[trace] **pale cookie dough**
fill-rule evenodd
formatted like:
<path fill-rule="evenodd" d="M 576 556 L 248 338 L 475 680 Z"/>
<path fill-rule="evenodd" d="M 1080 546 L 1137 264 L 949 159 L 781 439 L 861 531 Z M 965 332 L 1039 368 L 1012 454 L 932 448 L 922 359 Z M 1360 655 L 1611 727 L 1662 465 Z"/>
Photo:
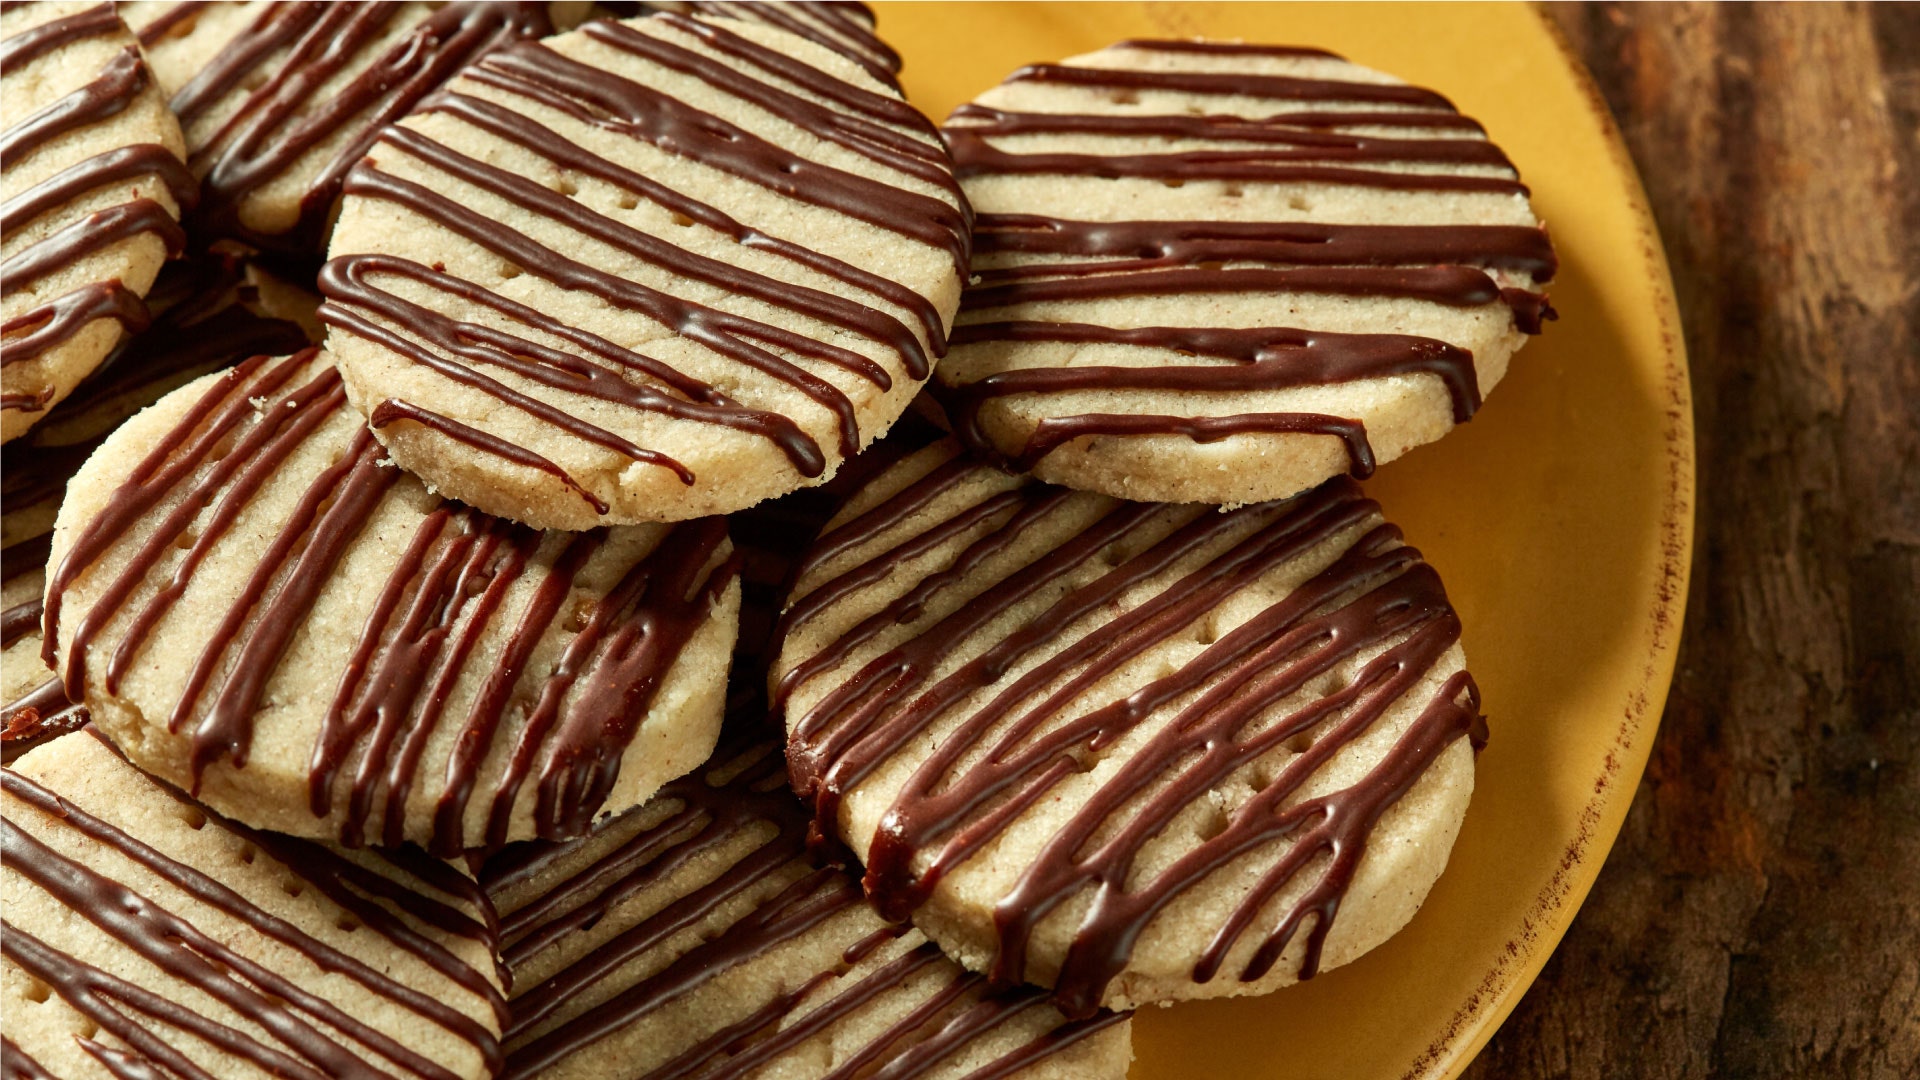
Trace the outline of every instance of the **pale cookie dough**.
<path fill-rule="evenodd" d="M 973 450 L 1054 483 L 1136 500 L 1241 504 L 1290 496 L 1342 472 L 1360 476 L 1468 420 L 1550 309 L 1541 290 L 1557 263 L 1511 162 L 1442 96 L 1316 50 L 1189 41 L 1142 41 L 1020 70 L 952 115 L 943 129 L 977 219 L 972 279 L 933 390 Z"/>
<path fill-rule="evenodd" d="M 185 152 L 180 129 L 141 56 L 139 44 L 108 3 L 41 2 L 7 5 L 0 17 L 0 93 L 7 106 L 0 136 L 0 370 L 0 443 L 15 439 L 41 418 L 113 349 L 125 330 L 140 330 L 149 318 L 142 299 L 168 256 L 180 252 L 186 238 L 176 221 L 195 195 L 195 181 L 182 162 Z"/>
<path fill-rule="evenodd" d="M 964 971 L 911 927 L 884 923 L 866 903 L 853 876 L 806 858 L 806 814 L 788 791 L 778 738 L 730 738 L 708 766 L 665 787 L 650 803 L 600 826 L 584 841 L 511 847 L 490 861 L 481 877 L 501 916 L 504 952 L 515 986 L 504 1076 L 516 1080 L 631 1080 L 665 1076 L 809 1080 L 868 1076 L 883 1065 L 889 1080 L 1006 1076 L 1092 1080 L 1124 1078 L 1131 1055 L 1128 1019 L 1110 1012 L 1069 1023 L 1033 987 L 991 991 L 982 976 Z"/>
<path fill-rule="evenodd" d="M 543 3 L 299 3 L 258 0 L 246 3 L 136 2 L 119 4 L 139 36 L 185 133 L 193 173 L 203 179 L 203 201 L 193 220 L 196 237 L 227 236 L 269 249 L 317 257 L 323 250 L 344 173 L 364 154 L 378 128 L 402 115 L 477 56 L 505 42 L 550 33 Z"/>
<path fill-rule="evenodd" d="M 8 1077 L 101 1078 L 211 1075 L 225 1080 L 320 1075 L 455 1080 L 493 1076 L 506 1014 L 486 900 L 469 878 L 418 853 L 347 852 L 234 824 L 136 770 L 101 739 L 82 733 L 40 747 L 0 774 L 4 869 L 0 869 L 0 994 L 6 1020 L 0 1067 Z"/>
<path fill-rule="evenodd" d="M 886 916 L 907 917 L 968 968 L 1051 987 L 1067 1015 L 1174 1000 L 1262 993 L 1351 960 L 1405 925 L 1443 868 L 1473 787 L 1473 748 L 1485 730 L 1458 642 L 1459 624 L 1434 573 L 1349 478 L 1339 478 L 1293 500 L 1223 512 L 1209 505 L 1133 504 L 1041 484 L 973 461 L 945 439 L 880 475 L 844 508 L 803 562 L 787 611 L 774 691 L 787 723 L 794 786 L 866 865 L 866 889 Z"/>
<path fill-rule="evenodd" d="M 571 33 L 494 52 L 378 140 L 351 175 L 321 284 L 330 339 L 353 399 L 398 462 L 442 494 L 538 527 L 571 529 L 727 513 L 823 480 L 900 416 L 942 349 L 966 257 L 967 217 L 936 132 L 894 92 L 830 49 L 763 25 L 665 14 L 622 22 L 592 22 Z"/>
<path fill-rule="evenodd" d="M 311 320 L 319 298 L 231 256 L 207 254 L 166 265 L 145 301 L 155 314 L 151 327 L 125 340 L 48 418 L 8 449 L 0 505 L 0 539 L 4 545 L 4 577 L 0 595 L 0 748 L 7 762 L 42 739 L 85 723 L 85 711 L 69 702 L 42 657 L 40 626 L 46 562 L 59 505 L 69 479 L 115 427 L 135 412 L 191 379 L 259 354 L 283 355 L 309 344 L 302 322 Z"/>
<path fill-rule="evenodd" d="M 58 673 L 135 763 L 249 825 L 356 844 L 418 842 L 443 855 L 524 838 L 578 836 L 597 815 L 630 808 L 705 758 L 716 739 L 739 602 L 724 520 L 544 535 L 442 500 L 392 465 L 345 398 L 337 370 L 315 349 L 284 359 L 257 358 L 179 389 L 118 429 L 70 482 L 55 530 L 46 602 Z"/>

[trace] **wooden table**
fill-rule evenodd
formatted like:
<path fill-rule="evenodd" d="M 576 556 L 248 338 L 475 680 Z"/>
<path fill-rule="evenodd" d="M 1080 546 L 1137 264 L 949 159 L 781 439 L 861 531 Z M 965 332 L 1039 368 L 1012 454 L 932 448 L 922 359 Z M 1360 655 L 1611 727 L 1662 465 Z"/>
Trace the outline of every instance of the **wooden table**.
<path fill-rule="evenodd" d="M 1600 84 L 1639 166 L 1671 260 L 1691 358 L 1698 427 L 1698 536 L 1685 635 L 1659 741 L 1623 832 L 1583 910 L 1543 974 L 1470 1071 L 1469 1077 L 1920 1077 L 1920 5 L 1699 6 L 1580 4 L 1550 10 Z"/>

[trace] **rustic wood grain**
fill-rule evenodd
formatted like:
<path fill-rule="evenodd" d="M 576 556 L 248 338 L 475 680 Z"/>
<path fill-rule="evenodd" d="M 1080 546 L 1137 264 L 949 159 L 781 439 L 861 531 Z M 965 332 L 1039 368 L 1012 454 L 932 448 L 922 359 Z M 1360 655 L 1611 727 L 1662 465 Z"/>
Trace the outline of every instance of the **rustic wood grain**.
<path fill-rule="evenodd" d="M 1669 252 L 1689 346 L 1698 423 L 1699 513 L 1688 623 L 1662 731 L 1625 828 L 1581 914 L 1538 981 L 1467 1075 L 1476 1079 L 1516 1077 L 1920 1077 L 1920 500 L 1920 5 L 1578 5 L 1550 9 L 1600 84 L 1638 164 Z"/>

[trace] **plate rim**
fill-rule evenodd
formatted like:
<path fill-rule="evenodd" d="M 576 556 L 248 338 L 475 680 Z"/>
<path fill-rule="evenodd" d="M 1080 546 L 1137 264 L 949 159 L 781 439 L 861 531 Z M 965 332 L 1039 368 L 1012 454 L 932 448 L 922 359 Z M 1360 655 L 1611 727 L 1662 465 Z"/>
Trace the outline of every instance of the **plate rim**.
<path fill-rule="evenodd" d="M 1529 990 L 1578 915 L 1621 831 L 1656 741 L 1675 670 L 1690 587 L 1697 507 L 1697 464 L 1690 364 L 1668 258 L 1636 163 L 1598 84 L 1567 36 L 1539 2 L 1526 7 L 1572 75 L 1583 104 L 1599 123 L 1611 160 L 1625 181 L 1628 209 L 1640 234 L 1644 274 L 1653 294 L 1652 316 L 1662 339 L 1659 378 L 1665 483 L 1656 528 L 1660 551 L 1658 581 L 1651 606 L 1642 612 L 1639 672 L 1588 798 L 1579 811 L 1577 832 L 1563 850 L 1558 868 L 1528 905 L 1518 935 L 1509 939 L 1493 966 L 1425 1050 L 1402 1074 L 1402 1080 L 1454 1080 L 1470 1066 Z"/>

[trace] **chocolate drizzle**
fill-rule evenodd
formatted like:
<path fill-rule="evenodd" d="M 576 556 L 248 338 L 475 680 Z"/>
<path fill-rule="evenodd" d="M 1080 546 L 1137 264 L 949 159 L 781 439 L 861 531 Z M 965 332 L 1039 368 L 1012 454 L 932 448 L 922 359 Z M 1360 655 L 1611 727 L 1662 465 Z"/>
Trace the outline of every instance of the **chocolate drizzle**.
<path fill-rule="evenodd" d="M 380 999 L 472 1045 L 490 1070 L 501 1064 L 498 1040 L 481 1021 L 275 916 L 202 870 L 182 863 L 22 774 L 0 770 L 0 786 L 9 798 L 37 812 L 31 818 L 14 812 L 2 823 L 7 868 L 178 983 L 193 987 L 250 1021 L 262 1035 L 227 1025 L 170 996 L 147 989 L 64 953 L 10 919 L 0 940 L 5 955 L 123 1046 L 111 1050 L 88 1037 L 81 1046 L 96 1057 L 109 1054 L 127 1067 L 116 1074 L 207 1077 L 182 1050 L 192 1041 L 237 1057 L 275 1075 L 377 1077 L 395 1069 L 437 1080 L 452 1080 L 457 1074 L 370 1025 L 295 979 L 252 960 L 153 899 L 61 853 L 72 844 L 48 842 L 48 831 L 72 831 L 87 844 L 113 851 L 187 896 L 302 956 L 320 970 L 345 977 Z M 383 873 L 375 873 L 313 843 L 263 834 L 229 821 L 149 779 L 153 788 L 181 801 L 195 820 L 224 831 L 278 863 L 301 885 L 327 897 L 364 928 L 476 996 L 503 1023 L 506 1006 L 489 978 L 417 926 L 492 945 L 489 925 L 426 891 L 429 886 L 484 912 L 484 896 L 437 867 L 419 877 L 424 860 L 391 856 Z M 152 1024 L 178 1034 L 162 1038 Z"/>
<path fill-rule="evenodd" d="M 639 82 L 587 66 L 535 42 L 495 51 L 415 111 L 448 116 L 571 173 L 586 176 L 664 209 L 683 225 L 698 224 L 844 284 L 874 299 L 863 303 L 704 256 L 594 210 L 578 200 L 407 127 L 390 128 L 379 145 L 682 280 L 772 306 L 868 340 L 895 357 L 910 379 L 924 380 L 945 346 L 941 317 L 924 296 L 872 272 L 748 227 L 713 206 L 576 145 L 543 124 L 528 108 L 551 112 L 947 251 L 962 269 L 968 255 L 968 215 L 929 124 L 896 98 L 855 87 L 713 24 L 664 15 L 655 21 L 725 57 L 724 65 L 694 48 L 620 24 L 592 23 L 578 32 L 635 60 L 691 76 L 872 161 L 948 191 L 952 203 L 810 161 Z M 814 438 L 784 414 L 748 405 L 659 359 L 627 349 L 455 276 L 393 255 L 347 254 L 330 262 L 321 277 L 326 322 L 601 449 L 669 469 L 688 485 L 698 479 L 685 465 L 589 421 L 577 412 L 509 385 L 501 376 L 645 413 L 731 428 L 772 442 L 802 477 L 822 476 L 830 460 Z M 346 194 L 397 204 L 496 254 L 515 268 L 661 325 L 763 379 L 784 384 L 835 418 L 838 455 L 850 458 L 862 444 L 854 401 L 832 383 L 788 358 L 797 357 L 838 368 L 883 391 L 894 385 L 885 367 L 818 334 L 798 333 L 683 298 L 589 266 L 430 187 L 380 169 L 375 157 L 348 174 Z M 552 461 L 517 458 L 470 424 L 431 414 L 416 400 L 404 416 L 476 449 L 550 475 L 592 501 L 605 499 Z M 528 332 L 512 332 L 443 314 L 476 305 Z M 433 301 L 403 300 L 381 279 L 407 278 Z M 794 84 L 830 106 L 781 87 Z M 564 351 L 532 338 L 565 340 Z M 509 109 L 498 95 L 526 104 Z"/>
<path fill-rule="evenodd" d="M 106 151 L 75 163 L 0 205 L 0 232 L 16 233 L 89 192 L 108 186 L 132 186 L 137 195 L 128 201 L 81 217 L 13 253 L 0 266 L 0 292 L 15 293 L 57 274 L 96 253 L 143 235 L 157 236 L 170 256 L 180 254 L 186 239 L 175 219 L 179 211 L 137 191 L 143 177 L 166 189 L 177 209 L 191 208 L 198 192 L 193 178 L 170 150 L 158 144 L 138 144 Z M 138 291 L 115 279 L 88 283 L 49 299 L 0 324 L 0 368 L 40 359 L 100 319 L 113 319 L 128 331 L 144 330 L 149 316 Z M 136 45 L 115 54 L 96 79 L 9 125 L 0 137 L 0 158 L 12 169 L 58 138 L 122 114 L 146 89 L 151 79 Z M 109 3 L 40 24 L 0 42 L 0 67 L 10 72 L 88 38 L 126 36 L 127 31 Z M 51 385 L 39 393 L 8 392 L 0 407 L 23 412 L 42 412 L 56 395 Z"/>
<path fill-rule="evenodd" d="M 807 861 L 807 817 L 786 790 L 784 763 L 775 742 L 744 738 L 740 729 L 703 770 L 666 786 L 642 812 L 664 815 L 502 918 L 504 956 L 515 969 L 538 961 L 546 949 L 598 923 L 610 910 L 764 830 L 766 838 L 732 860 L 722 871 L 537 985 L 521 987 L 513 999 L 506 1078 L 529 1078 L 708 983 L 811 932 L 846 935 L 842 965 L 799 982 L 741 1020 L 718 1029 L 639 1075 L 655 1080 L 696 1076 L 706 1080 L 744 1076 L 932 969 L 952 973 L 918 1005 L 846 1056 L 830 1075 L 837 1080 L 859 1076 L 917 1077 L 951 1060 L 978 1036 L 1045 1002 L 1043 993 L 1030 987 L 988 993 L 985 978 L 956 968 L 929 942 L 908 949 L 854 978 L 850 970 L 909 931 L 871 918 L 849 923 L 846 915 L 864 906 L 859 888 L 846 872 Z M 550 873 L 588 839 L 561 844 L 519 844 L 491 860 L 482 875 L 485 888 L 496 898 Z M 758 895 L 750 911 L 653 974 L 609 994 L 603 984 L 625 966 L 731 905 Z M 981 1080 L 1002 1076 L 1125 1019 L 1125 1015 L 1106 1013 L 1048 1031 L 968 1074 Z"/>
<path fill-rule="evenodd" d="M 689 14 L 737 18 L 764 23 L 827 46 L 852 59 L 876 79 L 896 90 L 902 64 L 900 56 L 875 33 L 875 17 L 869 6 L 856 0 L 809 0 L 802 2 L 741 2 L 737 0 L 695 0 L 686 6 Z"/>
<path fill-rule="evenodd" d="M 1416 301 L 1463 309 L 1505 303 L 1520 330 L 1533 335 L 1553 313 L 1538 289 L 1558 268 L 1543 228 L 1499 225 L 1370 225 L 1301 221 L 1072 221 L 1025 213 L 983 213 L 976 223 L 974 277 L 950 340 L 956 348 L 1029 342 L 1147 349 L 1226 362 L 1007 367 L 957 386 L 949 365 L 936 390 L 968 448 L 1016 468 L 1031 468 L 1060 446 L 1092 437 L 1182 436 L 1203 443 L 1249 433 L 1314 434 L 1339 438 L 1354 476 L 1367 476 L 1375 462 L 1363 423 L 1354 419 L 1303 412 L 1211 413 L 1203 395 L 1272 391 L 1416 374 L 1436 374 L 1448 390 L 1455 423 L 1470 419 L 1480 400 L 1472 354 L 1442 341 L 1398 335 L 1331 334 L 1281 326 L 1212 331 L 1164 326 L 1118 328 L 1022 317 L 1036 305 L 1082 304 L 1122 298 L 1293 293 Z M 1525 196 L 1505 155 L 1436 93 L 1404 85 L 1217 72 L 1039 65 L 1016 72 L 1007 83 L 1043 83 L 1101 93 L 1115 103 L 1096 113 L 1011 111 L 974 103 L 958 108 L 943 129 L 962 178 L 1047 174 L 1221 184 L 1226 198 L 1241 194 L 1241 184 L 1324 184 L 1418 197 L 1429 191 Z M 1044 416 L 1020 445 L 990 439 L 980 409 L 1000 398 L 1110 390 L 1184 394 L 1195 415 L 1139 413 Z M 1317 50 L 1226 43 L 1132 41 L 1117 47 L 1199 56 L 1338 59 Z M 1139 100 L 1153 90 L 1257 100 L 1261 115 L 1190 114 Z M 1135 152 L 1140 146 L 1218 142 L 1224 149 Z M 1080 139 L 1073 153 L 1046 152 L 1049 135 Z M 1113 141 L 1112 153 L 1081 152 L 1088 138 Z"/>
<path fill-rule="evenodd" d="M 1232 864 L 1254 882 L 1194 970 L 1195 981 L 1210 981 L 1249 932 L 1258 943 L 1237 977 L 1261 979 L 1304 929 L 1299 975 L 1308 978 L 1375 823 L 1456 737 L 1484 738 L 1476 690 L 1465 672 L 1453 675 L 1370 772 L 1348 787 L 1306 798 L 1307 781 L 1414 689 L 1458 638 L 1459 626 L 1436 576 L 1350 481 L 1340 479 L 1290 501 L 1221 512 L 1124 503 L 1037 485 L 990 485 L 972 504 L 802 593 L 785 617 L 789 631 L 941 543 L 964 542 L 943 570 L 891 585 L 895 599 L 812 657 L 788 657 L 775 697 L 788 713 L 792 777 L 824 830 L 838 829 L 841 799 L 877 770 L 938 729 L 937 746 L 918 762 L 869 844 L 865 888 L 887 918 L 905 918 L 958 868 L 1068 779 L 1091 771 L 1152 718 L 1160 718 L 1094 788 L 1076 787 L 1072 810 L 996 908 L 996 980 L 1031 978 L 1027 947 L 1036 926 L 1077 896 L 1091 897 L 1053 985 L 1068 1016 L 1087 1016 L 1157 916 L 1192 887 Z M 1200 653 L 1120 698 L 1102 703 L 1099 686 L 1127 665 L 1177 639 L 1274 570 L 1338 543 L 1332 563 L 1222 636 L 1203 635 Z M 951 457 L 875 508 L 826 534 L 800 574 L 803 584 L 844 553 L 876 542 L 985 470 Z M 1134 866 L 1141 850 L 1233 777 L 1251 784 L 1255 794 L 1151 875 Z M 925 613 L 945 591 L 1031 535 L 1050 536 L 1046 549 L 939 619 Z M 883 631 L 908 624 L 913 634 L 855 668 L 856 651 Z M 1071 505 L 1108 507 L 1064 539 L 1054 524 Z M 1009 630 L 1001 621 L 1016 605 L 1045 593 L 1057 598 Z M 1294 697 L 1367 652 L 1375 652 L 1336 688 Z M 830 674 L 832 685 L 803 709 L 788 704 L 799 687 Z M 1049 652 L 1067 629 L 1104 610 L 1111 620 Z M 1274 920 L 1272 900 L 1297 883 L 1307 890 Z"/>
<path fill-rule="evenodd" d="M 202 177 L 206 199 L 194 222 L 197 230 L 240 239 L 264 249 L 312 255 L 321 251 L 330 214 L 348 169 L 366 154 L 380 130 L 477 58 L 507 42 L 551 33 L 542 3 L 454 3 L 433 11 L 312 109 L 315 96 L 365 57 L 405 14 L 402 4 L 291 2 L 263 5 L 261 16 L 173 96 L 171 105 L 190 134 L 204 118 L 237 102 L 217 131 L 193 138 L 192 169 Z M 297 218 L 289 228 L 266 230 L 247 225 L 242 207 L 255 192 L 287 174 L 343 132 L 355 133 L 320 165 L 300 199 Z M 250 89 L 246 82 L 265 69 L 273 73 Z"/>
<path fill-rule="evenodd" d="M 52 516 L 72 476 L 121 420 L 154 401 L 174 385 L 254 355 L 289 353 L 307 344 L 297 323 L 256 314 L 245 305 L 254 298 L 237 259 L 211 254 L 169 264 L 160 273 L 144 305 L 160 311 L 146 331 L 122 342 L 41 424 L 6 451 L 7 467 L 0 495 L 11 522 L 35 513 L 45 520 L 39 531 L 17 536 L 3 549 L 5 581 L 45 570 L 52 536 Z M 49 680 L 23 699 L 0 706 L 6 725 L 0 736 L 8 760 L 51 736 L 72 730 L 88 721 L 85 709 L 68 701 L 57 677 Z M 0 618 L 7 648 L 40 630 L 42 603 L 39 596 L 6 609 Z"/>
<path fill-rule="evenodd" d="M 421 516 L 409 546 L 378 593 L 315 737 L 309 785 L 311 809 L 320 818 L 340 810 L 340 837 L 351 846 L 364 843 L 377 816 L 389 846 L 408 840 L 405 813 L 428 740 L 447 723 L 459 725 L 430 839 L 436 852 L 455 855 L 479 839 L 466 836 L 466 807 L 476 793 L 489 800 L 486 842 L 505 844 L 523 784 L 533 782 L 537 834 L 556 838 L 583 832 L 613 786 L 623 754 L 660 683 L 735 575 L 733 563 L 716 564 L 726 527 L 716 518 L 674 527 L 597 602 L 569 601 L 576 577 L 610 534 L 545 535 L 448 504 Z M 115 694 L 204 561 L 291 457 L 317 439 L 335 449 L 332 464 L 316 468 L 230 606 L 209 629 L 166 721 L 169 732 L 188 732 L 193 783 L 218 759 L 244 769 L 268 686 L 329 579 L 401 479 L 367 429 L 333 423 L 348 407 L 338 371 L 315 363 L 312 350 L 278 361 L 254 357 L 208 388 L 137 466 L 100 513 L 80 527 L 48 584 L 45 652 L 77 699 L 91 688 Z M 86 610 L 63 627 L 60 610 L 67 590 L 115 548 L 128 551 L 122 566 L 98 584 Z M 522 686 L 536 647 L 548 638 L 565 605 L 579 620 L 554 669 Z M 511 628 L 497 662 L 478 672 L 477 641 L 505 619 Z M 444 715 L 455 684 L 464 677 L 483 681 L 463 716 Z M 102 673 L 91 672 L 95 640 L 110 623 L 118 631 Z M 524 577 L 539 583 L 518 611 L 506 603 L 507 590 Z M 483 766 L 500 754 L 507 764 L 484 794 L 475 790 Z M 499 738 L 510 714 L 519 721 L 511 745 Z M 136 522 L 149 523 L 137 545 L 126 538 Z M 136 605 L 133 596 L 151 581 L 159 587 Z"/>

